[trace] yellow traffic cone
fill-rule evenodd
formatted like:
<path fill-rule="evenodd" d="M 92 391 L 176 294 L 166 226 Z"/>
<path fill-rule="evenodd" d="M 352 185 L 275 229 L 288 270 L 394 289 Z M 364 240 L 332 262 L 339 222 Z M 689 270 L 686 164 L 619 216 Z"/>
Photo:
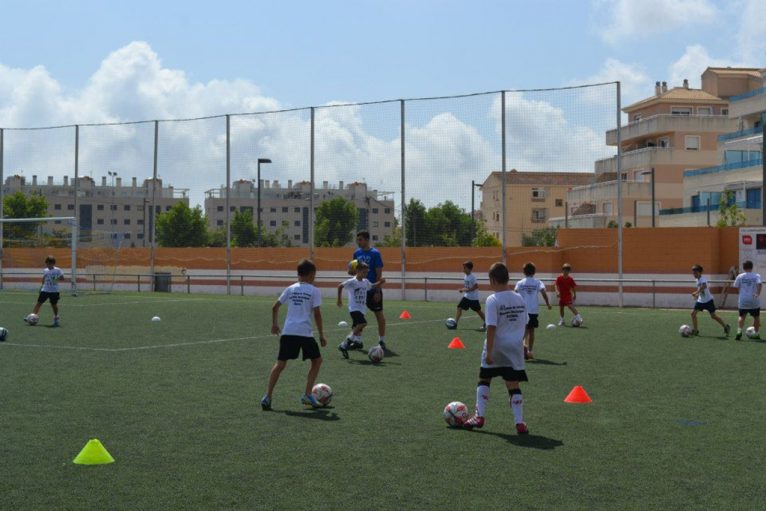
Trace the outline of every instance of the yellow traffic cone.
<path fill-rule="evenodd" d="M 89 465 L 95 465 L 113 463 L 115 460 L 101 443 L 98 439 L 90 439 L 73 461 L 74 464 Z"/>

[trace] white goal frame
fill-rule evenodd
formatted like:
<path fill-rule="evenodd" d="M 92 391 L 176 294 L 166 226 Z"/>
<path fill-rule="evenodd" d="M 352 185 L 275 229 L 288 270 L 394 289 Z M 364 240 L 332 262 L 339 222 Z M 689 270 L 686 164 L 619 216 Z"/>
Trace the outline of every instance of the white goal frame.
<path fill-rule="evenodd" d="M 12 218 L 4 217 L 0 218 L 0 274 L 2 274 L 3 266 L 2 266 L 4 254 L 4 225 L 14 223 L 37 223 L 55 221 L 65 221 L 71 226 L 71 265 L 70 288 L 72 296 L 77 296 L 77 251 L 78 229 L 77 221 L 76 217 L 69 216 L 63 217 L 49 217 L 27 218 Z"/>

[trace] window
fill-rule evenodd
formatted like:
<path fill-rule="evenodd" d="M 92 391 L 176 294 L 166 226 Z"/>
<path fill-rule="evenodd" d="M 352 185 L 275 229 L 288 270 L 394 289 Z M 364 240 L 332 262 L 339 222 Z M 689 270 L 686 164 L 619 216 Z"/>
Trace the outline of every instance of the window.
<path fill-rule="evenodd" d="M 372 221 L 372 227 L 374 228 L 378 228 L 379 226 L 379 221 Z"/>
<path fill-rule="evenodd" d="M 300 213 L 301 211 L 302 210 L 298 207 L 295 207 L 294 209 L 294 213 Z"/>
<path fill-rule="evenodd" d="M 230 212 L 232 212 L 232 213 L 236 211 L 236 207 L 234 206 L 230 206 Z"/>
<path fill-rule="evenodd" d="M 532 222 L 537 223 L 545 222 L 547 218 L 547 208 L 537 208 L 532 210 Z"/>
<path fill-rule="evenodd" d="M 563 207 L 563 199 L 555 199 L 555 206 L 558 207 Z"/>
<path fill-rule="evenodd" d="M 143 233 L 139 233 L 136 235 L 137 239 L 143 239 L 144 237 Z"/>
<path fill-rule="evenodd" d="M 137 225 L 142 225 L 144 224 L 144 220 L 142 219 L 138 219 L 137 221 Z"/>
<path fill-rule="evenodd" d="M 391 212 L 391 208 L 384 208 L 384 214 L 390 214 Z"/>
<path fill-rule="evenodd" d="M 705 107 L 698 107 L 697 110 L 697 114 L 700 115 L 712 115 L 713 113 L 713 108 L 709 106 Z"/>
<path fill-rule="evenodd" d="M 224 210 L 224 206 L 219 205 L 218 207 L 217 205 L 217 211 L 219 212 L 223 212 Z"/>
<path fill-rule="evenodd" d="M 301 224 L 300 220 L 296 220 L 295 222 L 294 220 L 294 226 L 298 227 L 298 226 L 302 225 Z"/>
<path fill-rule="evenodd" d="M 372 237 L 373 241 L 377 241 L 379 239 L 378 235 L 372 235 Z"/>
<path fill-rule="evenodd" d="M 727 108 L 722 108 L 721 111 L 721 115 L 727 115 L 727 117 L 729 113 L 729 109 Z"/>
<path fill-rule="evenodd" d="M 104 223 L 104 219 L 97 219 L 97 225 L 103 225 Z"/>
<path fill-rule="evenodd" d="M 172 208 L 172 206 L 166 206 L 165 209 L 165 211 L 170 211 Z"/>
<path fill-rule="evenodd" d="M 67 210 L 74 210 L 74 204 L 68 204 L 67 206 Z"/>
<path fill-rule="evenodd" d="M 289 209 L 288 207 L 282 207 L 282 213 L 288 213 Z"/>
<path fill-rule="evenodd" d="M 131 206 L 129 205 L 124 205 L 123 209 L 125 210 L 123 211 L 129 211 L 131 210 Z"/>
<path fill-rule="evenodd" d="M 386 221 L 385 223 L 384 221 L 384 227 L 390 228 L 391 227 L 391 223 L 390 221 Z"/>
<path fill-rule="evenodd" d="M 679 115 L 690 116 L 692 112 L 692 108 L 690 107 L 671 107 L 671 114 L 674 115 Z"/>
<path fill-rule="evenodd" d="M 55 204 L 54 207 L 55 210 L 60 210 L 62 209 L 61 204 Z"/>
<path fill-rule="evenodd" d="M 60 220 L 56 220 L 55 222 L 54 220 L 54 224 L 58 224 L 57 225 L 61 224 L 61 221 Z"/>
<path fill-rule="evenodd" d="M 111 219 L 110 224 L 113 225 L 117 225 L 117 219 Z"/>
<path fill-rule="evenodd" d="M 270 222 L 270 226 L 275 227 L 276 227 L 277 223 L 276 224 L 276 220 L 271 220 Z"/>
<path fill-rule="evenodd" d="M 276 209 L 277 208 L 273 207 L 271 209 L 270 207 L 270 212 L 272 213 L 276 213 Z"/>
<path fill-rule="evenodd" d="M 131 234 L 129 232 L 125 232 L 127 233 L 124 233 L 124 239 L 129 239 L 131 238 Z"/>
<path fill-rule="evenodd" d="M 299 234 L 295 234 L 294 236 L 294 240 L 300 241 L 301 237 L 301 235 Z"/>
<path fill-rule="evenodd" d="M 224 222 L 224 221 L 219 219 L 218 221 L 217 219 L 216 225 L 219 226 L 223 226 Z"/>
<path fill-rule="evenodd" d="M 533 200 L 544 200 L 545 198 L 545 189 L 543 188 L 532 188 L 532 192 L 531 190 Z"/>
<path fill-rule="evenodd" d="M 104 205 L 102 204 L 98 204 L 96 209 L 98 210 L 96 211 L 103 211 L 104 209 Z"/>
<path fill-rule="evenodd" d="M 642 119 L 642 115 L 640 114 L 634 114 L 633 118 L 633 122 L 636 122 Z"/>
<path fill-rule="evenodd" d="M 670 141 L 669 137 L 660 137 L 658 140 L 658 146 L 662 148 L 669 148 L 670 146 Z"/>
<path fill-rule="evenodd" d="M 116 211 L 117 209 L 117 205 L 115 204 L 111 204 L 110 206 L 110 210 L 112 211 Z"/>
<path fill-rule="evenodd" d="M 379 209 L 377 208 L 372 208 L 372 212 L 373 214 L 377 214 L 379 213 Z"/>
<path fill-rule="evenodd" d="M 602 212 L 606 215 L 611 215 L 612 213 L 612 203 L 610 202 L 604 202 L 602 205 Z"/>
<path fill-rule="evenodd" d="M 155 207 L 155 214 L 160 214 L 161 212 L 161 206 L 157 205 Z"/>
<path fill-rule="evenodd" d="M 700 136 L 692 135 L 685 135 L 685 150 L 693 150 L 695 151 L 700 149 Z"/>
<path fill-rule="evenodd" d="M 124 219 L 123 224 L 126 225 L 130 225 L 131 221 L 130 219 Z"/>

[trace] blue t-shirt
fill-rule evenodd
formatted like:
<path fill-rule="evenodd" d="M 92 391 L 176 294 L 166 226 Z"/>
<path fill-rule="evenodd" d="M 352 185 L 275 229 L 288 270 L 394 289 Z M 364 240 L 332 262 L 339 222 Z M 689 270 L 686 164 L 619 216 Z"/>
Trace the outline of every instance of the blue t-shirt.
<path fill-rule="evenodd" d="M 369 267 L 369 270 L 367 275 L 367 279 L 370 283 L 374 283 L 378 281 L 379 277 L 378 269 L 384 267 L 381 254 L 376 248 L 371 248 L 365 251 L 359 248 L 353 254 L 354 259 L 367 263 Z"/>

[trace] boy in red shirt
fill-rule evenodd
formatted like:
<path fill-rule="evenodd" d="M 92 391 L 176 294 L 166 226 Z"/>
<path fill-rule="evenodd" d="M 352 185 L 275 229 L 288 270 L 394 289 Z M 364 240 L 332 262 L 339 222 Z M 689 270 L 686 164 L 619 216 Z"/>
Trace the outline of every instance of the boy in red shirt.
<path fill-rule="evenodd" d="M 574 302 L 576 298 L 576 284 L 574 280 L 570 275 L 571 267 L 570 263 L 565 263 L 562 267 L 562 274 L 557 277 L 554 286 L 559 303 L 560 313 L 559 327 L 564 325 L 564 315 L 565 307 L 569 308 L 575 316 L 574 318 L 580 323 L 582 323 L 582 318 L 577 310 L 574 306 Z"/>

